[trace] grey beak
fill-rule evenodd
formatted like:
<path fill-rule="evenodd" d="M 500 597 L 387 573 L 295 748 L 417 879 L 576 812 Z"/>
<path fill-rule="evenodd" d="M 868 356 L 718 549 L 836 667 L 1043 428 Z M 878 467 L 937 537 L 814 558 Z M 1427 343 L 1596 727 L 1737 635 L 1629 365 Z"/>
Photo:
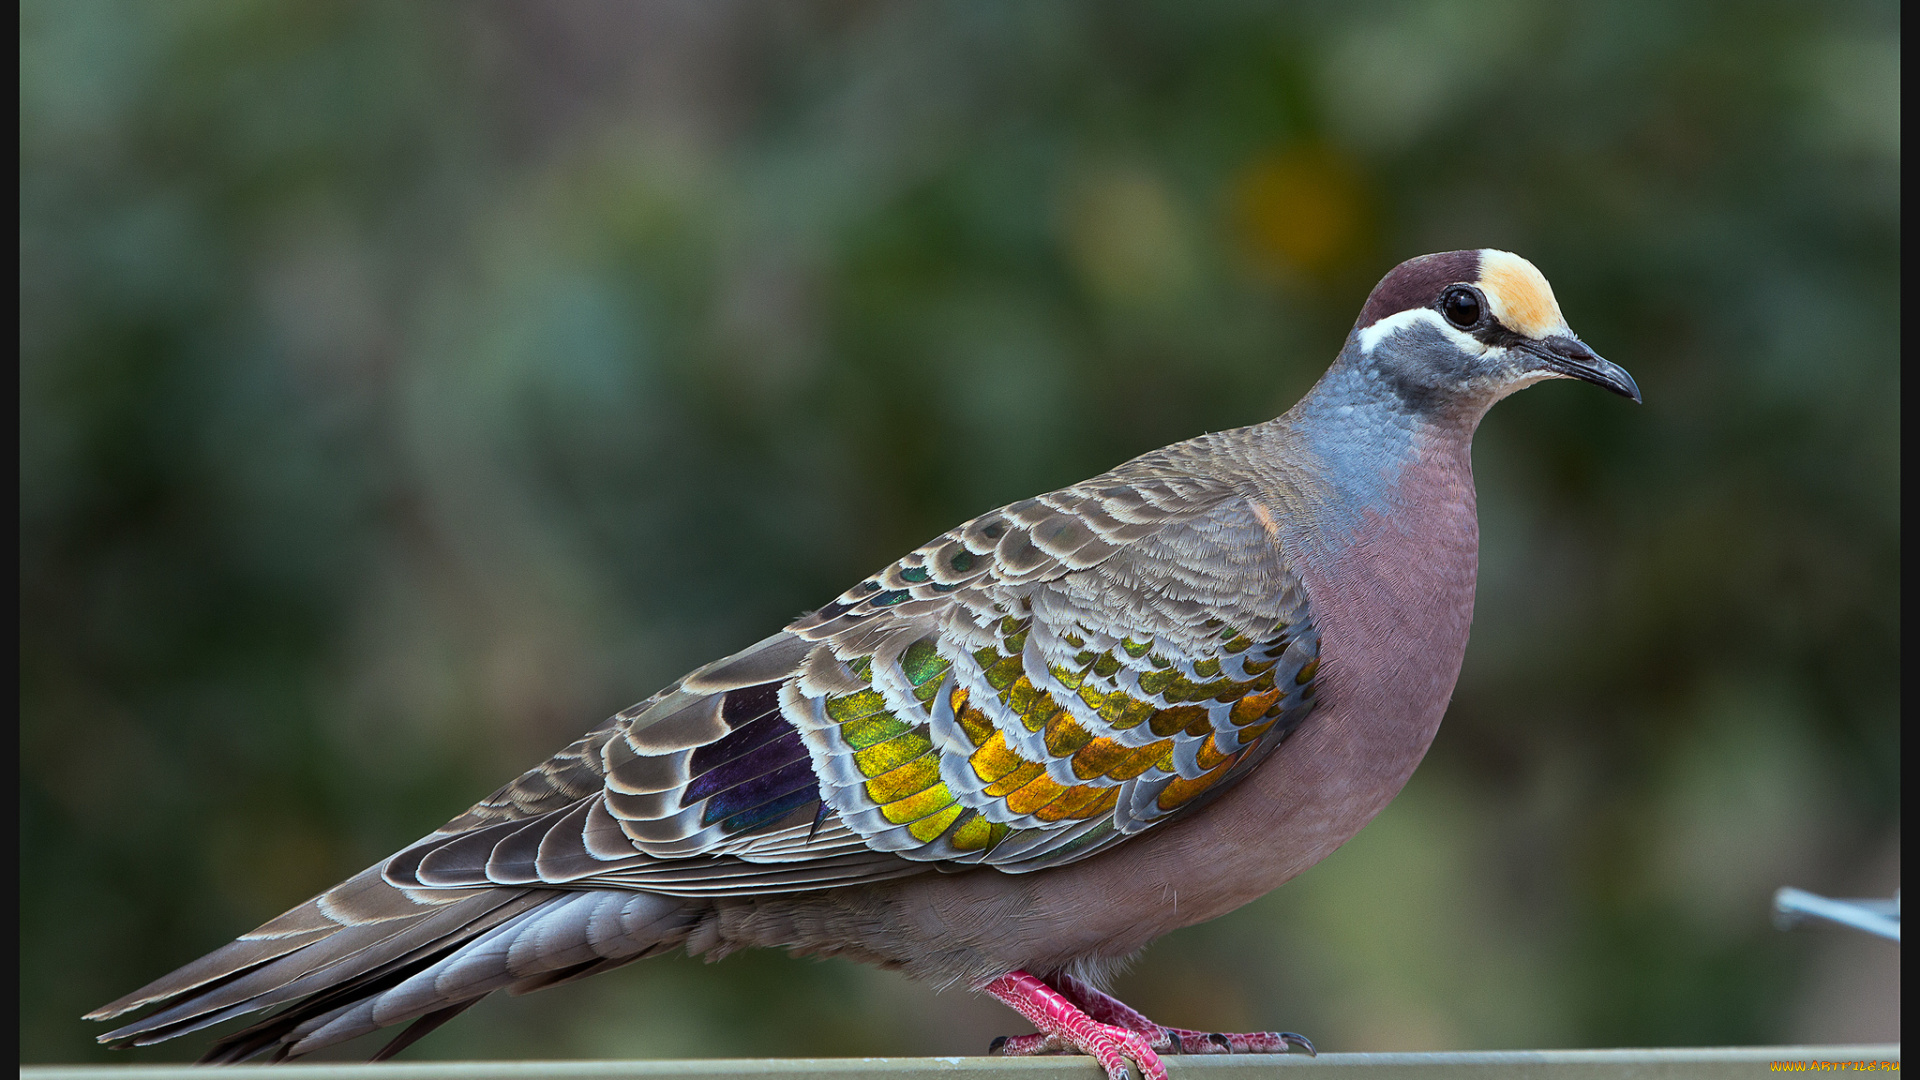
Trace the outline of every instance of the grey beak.
<path fill-rule="evenodd" d="M 1628 398 L 1637 404 L 1642 402 L 1641 394 L 1633 378 L 1625 369 L 1601 357 L 1575 338 L 1555 335 L 1543 341 L 1531 342 L 1528 350 L 1540 358 L 1545 368 L 1561 375 L 1590 382 Z"/>

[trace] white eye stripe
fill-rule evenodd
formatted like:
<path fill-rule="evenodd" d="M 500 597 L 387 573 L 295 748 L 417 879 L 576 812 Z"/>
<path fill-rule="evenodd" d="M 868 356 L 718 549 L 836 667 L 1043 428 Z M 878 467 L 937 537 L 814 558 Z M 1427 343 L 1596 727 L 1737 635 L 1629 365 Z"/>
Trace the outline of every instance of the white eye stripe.
<path fill-rule="evenodd" d="M 1481 356 L 1498 347 L 1488 345 L 1448 324 L 1438 313 L 1426 308 L 1416 308 L 1399 312 L 1381 319 L 1359 331 L 1358 342 L 1363 353 L 1370 355 L 1381 342 L 1396 331 L 1410 328 L 1418 324 L 1426 324 L 1440 331 L 1464 353 L 1474 356 Z"/>

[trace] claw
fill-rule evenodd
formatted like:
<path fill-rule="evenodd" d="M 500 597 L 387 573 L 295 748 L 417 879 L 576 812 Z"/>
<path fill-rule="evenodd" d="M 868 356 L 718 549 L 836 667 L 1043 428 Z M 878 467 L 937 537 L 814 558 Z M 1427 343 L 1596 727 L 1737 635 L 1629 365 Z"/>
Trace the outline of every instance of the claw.
<path fill-rule="evenodd" d="M 995 1039 L 989 1049 L 989 1054 L 997 1056 L 1031 1056 L 1062 1053 L 1069 1049 L 1059 1044 L 1058 1040 L 1045 1034 L 1002 1036 Z"/>

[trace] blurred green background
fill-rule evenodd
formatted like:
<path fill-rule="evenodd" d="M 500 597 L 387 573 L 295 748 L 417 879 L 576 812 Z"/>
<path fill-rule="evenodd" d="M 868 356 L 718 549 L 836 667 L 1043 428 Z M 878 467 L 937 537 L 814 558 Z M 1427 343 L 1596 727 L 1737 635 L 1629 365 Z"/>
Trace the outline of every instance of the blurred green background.
<path fill-rule="evenodd" d="M 1776 885 L 1884 896 L 1898 884 L 1899 10 L 1893 2 L 1688 4 L 1465 0 L 1436 3 L 120 3 L 32 0 L 21 7 L 21 1060 L 183 1060 L 205 1039 L 109 1056 L 78 1014 L 177 966 L 419 836 L 598 720 L 708 659 L 741 648 L 967 515 L 1086 476 L 1163 443 L 1276 415 L 1318 377 L 1377 277 L 1406 256 L 1499 245 L 1537 262 L 1581 335 L 1640 379 L 1645 408 L 1573 383 L 1538 388 L 1494 410 L 1476 444 L 1485 546 L 1476 629 L 1454 704 L 1426 765 L 1376 823 L 1320 867 L 1248 909 L 1155 945 L 1117 990 L 1161 1021 L 1207 1028 L 1294 1028 L 1334 1050 L 1713 1044 L 1897 1037 L 1898 948 L 1837 931 L 1776 932 L 1766 915 Z M 1022 1024 L 1000 1007 L 852 965 L 756 953 L 709 965 L 667 958 L 524 999 L 490 1000 L 409 1052 L 413 1058 L 974 1053 Z"/>

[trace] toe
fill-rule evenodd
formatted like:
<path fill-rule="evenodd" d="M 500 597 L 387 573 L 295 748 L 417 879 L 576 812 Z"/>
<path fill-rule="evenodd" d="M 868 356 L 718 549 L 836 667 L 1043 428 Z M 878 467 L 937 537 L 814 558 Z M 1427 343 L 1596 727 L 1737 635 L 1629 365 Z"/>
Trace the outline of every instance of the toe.
<path fill-rule="evenodd" d="M 1030 1056 L 1060 1052 L 1063 1048 L 1057 1039 L 1050 1039 L 1046 1034 L 1036 1034 L 1012 1036 L 1000 1036 L 993 1041 L 988 1050 L 989 1056 Z"/>
<path fill-rule="evenodd" d="M 1139 1033 L 1120 1029 L 1121 1033 L 1120 1041 L 1124 1052 L 1138 1067 L 1144 1080 L 1167 1080 L 1166 1068 L 1155 1051 L 1144 1036 Z"/>

